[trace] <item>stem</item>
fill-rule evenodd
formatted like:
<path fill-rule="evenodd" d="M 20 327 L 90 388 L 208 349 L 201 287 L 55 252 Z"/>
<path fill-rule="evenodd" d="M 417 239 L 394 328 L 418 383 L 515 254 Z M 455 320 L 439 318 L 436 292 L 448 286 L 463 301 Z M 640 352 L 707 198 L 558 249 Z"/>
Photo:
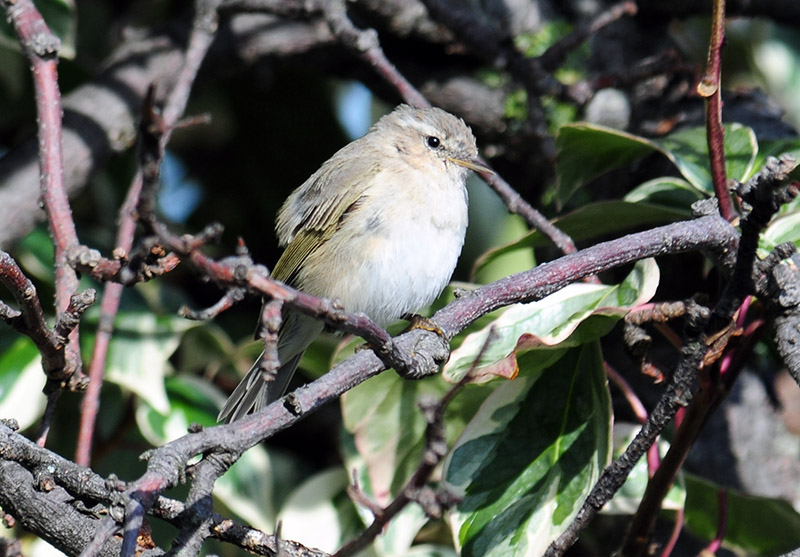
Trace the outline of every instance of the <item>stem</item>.
<path fill-rule="evenodd" d="M 731 196 L 728 189 L 726 172 L 724 146 L 724 129 L 722 123 L 721 74 L 721 53 L 725 40 L 725 0 L 714 0 L 713 4 L 711 38 L 710 39 L 706 69 L 703 78 L 697 88 L 699 94 L 706 98 L 706 122 L 707 140 L 713 185 L 719 204 L 720 213 L 726 220 L 731 221 L 736 217 Z"/>

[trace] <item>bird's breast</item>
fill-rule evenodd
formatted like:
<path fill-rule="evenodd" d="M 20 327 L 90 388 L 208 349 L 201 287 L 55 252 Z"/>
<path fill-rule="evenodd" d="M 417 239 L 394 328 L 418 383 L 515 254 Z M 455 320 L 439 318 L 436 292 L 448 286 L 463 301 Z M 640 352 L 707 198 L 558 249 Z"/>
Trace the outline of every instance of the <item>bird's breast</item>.
<path fill-rule="evenodd" d="M 336 233 L 309 259 L 301 288 L 313 294 L 339 299 L 348 311 L 365 313 L 382 326 L 396 320 L 404 313 L 414 312 L 430 304 L 439 294 L 449 281 L 462 248 L 467 224 L 467 198 L 463 186 L 454 183 L 454 187 L 413 190 L 402 185 L 385 195 L 366 195 L 355 211 L 344 219 Z"/>

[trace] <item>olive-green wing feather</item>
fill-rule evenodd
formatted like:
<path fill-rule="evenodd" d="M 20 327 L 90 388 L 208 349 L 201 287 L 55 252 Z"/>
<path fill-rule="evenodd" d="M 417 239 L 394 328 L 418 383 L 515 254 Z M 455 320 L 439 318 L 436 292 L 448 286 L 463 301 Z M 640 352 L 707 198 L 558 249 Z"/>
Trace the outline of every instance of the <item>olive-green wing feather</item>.
<path fill-rule="evenodd" d="M 358 141 L 342 149 L 327 162 L 287 199 L 278 216 L 277 228 L 279 239 L 286 247 L 272 273 L 273 278 L 292 284 L 307 257 L 327 241 L 338 228 L 347 214 L 353 211 L 364 194 L 371 179 L 380 172 L 381 167 L 374 157 L 362 157 L 357 149 Z"/>

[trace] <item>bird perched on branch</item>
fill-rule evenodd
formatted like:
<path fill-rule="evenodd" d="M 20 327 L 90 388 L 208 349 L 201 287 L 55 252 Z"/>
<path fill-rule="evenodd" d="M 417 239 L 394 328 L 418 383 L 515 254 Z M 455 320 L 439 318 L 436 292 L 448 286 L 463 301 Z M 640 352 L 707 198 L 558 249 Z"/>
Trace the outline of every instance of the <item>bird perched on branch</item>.
<path fill-rule="evenodd" d="M 479 163 L 475 138 L 464 121 L 438 108 L 417 109 L 403 104 L 377 122 L 367 134 L 343 147 L 287 198 L 277 217 L 277 234 L 284 251 L 271 276 L 311 295 L 338 300 L 348 312 L 363 312 L 382 327 L 430 304 L 448 284 L 463 245 L 468 219 L 466 181 L 470 170 L 490 172 Z M 219 414 L 219 421 L 232 421 L 281 398 L 306 348 L 324 330 L 323 322 L 295 311 L 285 311 L 277 345 L 280 367 L 272 379 L 262 368 L 263 353 L 234 391 Z"/>

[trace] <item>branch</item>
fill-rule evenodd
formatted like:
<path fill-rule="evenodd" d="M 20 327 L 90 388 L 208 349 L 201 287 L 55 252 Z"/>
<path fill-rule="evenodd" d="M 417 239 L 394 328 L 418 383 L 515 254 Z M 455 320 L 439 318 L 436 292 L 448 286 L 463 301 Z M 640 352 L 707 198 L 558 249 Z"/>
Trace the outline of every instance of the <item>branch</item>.
<path fill-rule="evenodd" d="M 706 130 L 712 178 L 715 193 L 718 200 L 721 214 L 727 220 L 732 221 L 736 216 L 728 186 L 726 172 L 724 146 L 724 129 L 722 125 L 721 70 L 721 53 L 725 40 L 725 0 L 713 0 L 712 27 L 709 45 L 707 65 L 702 79 L 697 88 L 698 94 L 706 99 Z"/>
<path fill-rule="evenodd" d="M 108 282 L 104 290 L 100 319 L 90 366 L 90 386 L 83 398 L 81 408 L 81 421 L 75 461 L 87 466 L 90 461 L 94 427 L 99 406 L 99 399 L 110 339 L 113 332 L 113 325 L 122 296 L 122 284 Z M 195 14 L 192 29 L 181 70 L 165 104 L 163 119 L 170 132 L 175 127 L 184 111 L 192 85 L 202 62 L 214 38 L 218 24 L 216 9 L 220 0 L 198 0 L 195 4 Z M 120 212 L 116 254 L 126 254 L 131 251 L 138 214 L 136 208 L 139 204 L 143 185 L 142 174 L 136 174 Z M 149 265 L 142 259 L 143 266 L 139 267 L 139 258 L 134 258 L 134 273 L 136 277 L 147 278 L 173 270 L 179 260 L 168 254 L 156 259 L 155 265 Z M 97 271 L 99 265 L 119 263 L 119 261 L 99 260 L 91 266 L 91 271 Z M 120 266 L 118 272 L 125 274 L 124 267 Z M 169 137 L 169 131 L 164 139 L 165 145 Z"/>
<path fill-rule="evenodd" d="M 12 257 L 5 252 L 0 251 L 0 281 L 13 295 L 20 309 L 14 310 L 4 304 L 0 304 L 2 308 L 2 318 L 10 325 L 33 341 L 42 356 L 42 365 L 49 382 L 59 385 L 64 380 L 63 371 L 66 367 L 64 346 L 67 338 L 82 315 L 94 301 L 94 290 L 88 290 L 71 298 L 70 304 L 62 314 L 55 328 L 51 330 L 46 323 L 40 300 L 33 284 L 24 274 Z"/>
<path fill-rule="evenodd" d="M 79 244 L 63 180 L 62 137 L 62 108 L 57 74 L 58 52 L 61 42 L 50 30 L 31 0 L 3 1 L 2 5 L 18 37 L 24 53 L 31 65 L 36 99 L 39 152 L 39 168 L 41 195 L 48 218 L 55 249 L 55 308 L 59 318 L 69 305 L 72 296 L 79 288 L 77 273 L 67 264 L 66 254 L 71 247 Z M 58 379 L 71 389 L 86 387 L 81 368 L 78 327 L 76 322 L 71 328 L 68 341 L 64 346 L 65 354 L 62 370 L 50 370 L 49 376 L 59 375 Z"/>
<path fill-rule="evenodd" d="M 695 220 L 673 224 L 597 245 L 492 283 L 454 301 L 432 317 L 449 339 L 481 316 L 506 305 L 537 300 L 581 278 L 644 258 L 700 250 L 708 250 L 719 255 L 732 249 L 738 239 L 736 232 L 725 220 L 717 216 L 706 216 Z M 364 350 L 349 358 L 318 379 L 298 389 L 260 411 L 231 424 L 224 424 L 185 436 L 152 451 L 149 456 L 147 472 L 125 490 L 124 497 L 141 516 L 154 505 L 162 491 L 176 484 L 180 478 L 180 468 L 193 456 L 222 450 L 226 453 L 238 454 L 292 425 L 321 406 L 337 398 L 349 389 L 386 369 L 386 364 L 372 352 Z M 198 252 L 192 252 L 188 260 L 206 273 L 212 272 L 216 282 L 237 283 L 243 280 L 250 288 L 308 313 L 318 310 L 338 328 L 342 326 L 337 320 L 348 316 L 319 300 L 269 280 L 256 270 L 245 266 L 231 267 L 209 259 Z M 437 370 L 437 362 L 448 356 L 439 334 L 416 328 L 392 340 L 398 351 L 413 355 L 412 365 L 416 368 L 430 372 Z M 684 383 L 679 382 L 675 389 L 683 394 Z"/>
<path fill-rule="evenodd" d="M 15 517 L 23 527 L 72 555 L 93 550 L 93 554 L 114 557 L 120 554 L 121 544 L 119 538 L 104 537 L 99 529 L 100 517 L 107 513 L 120 519 L 119 495 L 126 487 L 124 483 L 114 479 L 105 480 L 88 468 L 77 465 L 46 449 L 37 446 L 5 424 L 0 424 L 0 504 L 5 515 Z M 305 548 L 295 543 L 278 539 L 219 515 L 206 508 L 202 510 L 168 498 L 159 497 L 153 508 L 153 515 L 182 530 L 206 519 L 210 536 L 260 555 L 294 557 L 324 557 L 325 553 Z M 160 549 L 140 550 L 138 554 L 146 557 L 164 554 Z"/>

